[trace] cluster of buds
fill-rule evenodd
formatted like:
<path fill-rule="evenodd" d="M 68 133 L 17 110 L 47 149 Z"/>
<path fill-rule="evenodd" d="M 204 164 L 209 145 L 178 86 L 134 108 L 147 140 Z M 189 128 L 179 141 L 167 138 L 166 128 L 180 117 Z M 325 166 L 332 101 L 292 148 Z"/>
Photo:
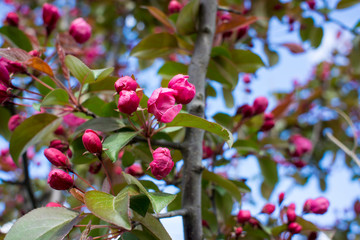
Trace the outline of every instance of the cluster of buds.
<path fill-rule="evenodd" d="M 325 197 L 318 197 L 320 198 L 312 199 L 307 199 L 304 204 L 303 208 L 303 212 L 306 213 L 322 214 L 326 213 L 329 207 L 330 203 Z"/>
<path fill-rule="evenodd" d="M 178 74 L 171 79 L 168 85 L 168 88 L 160 88 L 155 90 L 152 94 L 148 101 L 148 112 L 153 114 L 159 122 L 168 123 L 172 121 L 180 111 L 182 108 L 182 104 L 188 104 L 194 97 L 196 92 L 193 84 L 189 83 L 187 79 L 190 78 L 186 75 Z"/>
<path fill-rule="evenodd" d="M 137 82 L 135 80 L 128 76 L 123 76 L 116 81 L 114 86 L 116 91 L 119 95 L 118 106 L 119 111 L 126 114 L 131 114 L 136 111 L 138 107 L 140 102 L 140 98 L 137 95 L 136 90 L 138 86 Z"/>

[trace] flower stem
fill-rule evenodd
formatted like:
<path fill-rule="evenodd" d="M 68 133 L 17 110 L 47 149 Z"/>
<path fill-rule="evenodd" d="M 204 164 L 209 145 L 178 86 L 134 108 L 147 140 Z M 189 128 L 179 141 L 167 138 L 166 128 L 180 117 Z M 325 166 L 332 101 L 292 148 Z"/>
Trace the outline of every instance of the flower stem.
<path fill-rule="evenodd" d="M 94 190 L 98 190 L 92 186 L 88 181 L 83 178 L 78 174 L 76 172 L 72 170 L 69 171 L 72 172 L 74 174 L 80 179 Z"/>

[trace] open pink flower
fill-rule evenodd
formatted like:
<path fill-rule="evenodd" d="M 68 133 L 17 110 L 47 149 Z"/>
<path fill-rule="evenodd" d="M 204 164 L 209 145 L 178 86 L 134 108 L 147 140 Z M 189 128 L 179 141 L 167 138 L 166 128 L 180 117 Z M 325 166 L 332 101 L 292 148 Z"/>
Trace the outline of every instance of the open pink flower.
<path fill-rule="evenodd" d="M 182 106 L 181 104 L 175 105 L 175 97 L 177 93 L 175 90 L 168 88 L 157 88 L 152 94 L 148 101 L 148 112 L 154 114 L 157 120 L 161 122 L 166 123 L 171 122 L 181 110 Z"/>

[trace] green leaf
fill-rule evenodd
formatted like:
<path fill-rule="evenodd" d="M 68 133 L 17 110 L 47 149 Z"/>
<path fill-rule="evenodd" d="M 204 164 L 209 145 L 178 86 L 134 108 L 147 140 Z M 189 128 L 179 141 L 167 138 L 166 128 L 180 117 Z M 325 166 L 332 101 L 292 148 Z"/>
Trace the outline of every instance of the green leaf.
<path fill-rule="evenodd" d="M 237 84 L 238 80 L 238 72 L 234 63 L 229 59 L 225 57 L 221 56 L 217 56 L 210 59 L 207 73 L 207 78 L 218 82 L 223 84 L 225 88 L 234 89 Z"/>
<path fill-rule="evenodd" d="M 212 122 L 210 122 L 202 118 L 186 113 L 179 113 L 172 122 L 168 123 L 167 122 L 167 126 L 177 126 L 190 127 L 202 129 L 212 133 L 216 134 L 225 140 L 230 148 L 232 148 L 231 147 L 233 143 L 233 137 L 231 132 L 222 126 L 216 123 Z"/>
<path fill-rule="evenodd" d="M 272 235 L 276 237 L 277 236 L 279 236 L 282 232 L 287 231 L 287 224 L 283 224 L 279 226 L 277 226 L 271 229 L 271 231 Z"/>
<path fill-rule="evenodd" d="M 84 131 L 87 129 L 91 129 L 96 131 L 109 132 L 110 132 L 121 129 L 125 126 L 121 119 L 113 118 L 108 118 L 102 117 L 100 118 L 94 118 L 87 121 L 78 127 L 75 131 L 73 135 L 74 136 L 75 136 Z"/>
<path fill-rule="evenodd" d="M 188 35 L 194 33 L 196 33 L 196 27 L 199 11 L 200 1 L 198 0 L 191 0 L 188 4 L 184 6 L 180 12 L 176 22 L 176 28 L 177 32 L 181 35 Z"/>
<path fill-rule="evenodd" d="M 144 7 L 159 21 L 165 26 L 170 29 L 174 30 L 174 27 L 172 23 L 168 18 L 166 14 L 159 9 L 155 7 L 149 6 Z"/>
<path fill-rule="evenodd" d="M 33 210 L 17 220 L 8 233 L 5 238 L 5 240 L 21 240 L 25 239 L 30 240 L 46 240 L 50 239 L 55 240 L 60 240 L 64 238 L 78 221 L 79 219 L 79 213 L 62 207 L 41 207 Z"/>
<path fill-rule="evenodd" d="M 357 0 L 342 0 L 340 1 L 339 1 L 336 7 L 336 9 L 342 9 L 347 8 L 359 3 L 359 1 Z"/>
<path fill-rule="evenodd" d="M 300 224 L 302 227 L 302 231 L 317 231 L 315 232 L 319 231 L 318 227 L 314 224 L 311 222 L 306 220 L 299 216 L 296 217 L 296 222 Z"/>
<path fill-rule="evenodd" d="M 153 192 L 149 193 L 145 188 L 137 179 L 130 175 L 123 172 L 123 177 L 124 175 L 125 181 L 129 184 L 134 184 L 139 187 L 140 191 L 146 195 L 149 199 L 152 204 L 153 208 L 156 213 L 158 213 L 169 204 L 176 198 L 176 195 L 159 192 Z"/>
<path fill-rule="evenodd" d="M 144 217 L 146 214 L 150 204 L 150 201 L 148 197 L 144 194 L 138 194 L 140 195 L 131 196 L 130 203 L 130 208 L 137 212 L 139 214 Z"/>
<path fill-rule="evenodd" d="M 89 98 L 84 102 L 81 104 L 90 111 L 98 116 L 105 117 L 104 114 L 103 109 L 104 111 L 104 107 L 107 103 L 96 95 Z"/>
<path fill-rule="evenodd" d="M 279 56 L 277 52 L 274 51 L 269 48 L 268 44 L 265 44 L 264 46 L 264 50 L 268 58 L 268 66 L 271 67 L 277 64 L 279 60 Z"/>
<path fill-rule="evenodd" d="M 310 33 L 310 40 L 311 46 L 315 48 L 319 47 L 322 41 L 323 35 L 323 29 L 320 27 L 316 27 L 312 28 L 312 29 Z"/>
<path fill-rule="evenodd" d="M 218 113 L 212 117 L 216 122 L 228 128 L 229 129 L 231 129 L 233 126 L 233 119 L 230 115 L 223 113 Z"/>
<path fill-rule="evenodd" d="M 7 140 L 11 139 L 10 138 L 11 133 L 8 127 L 8 122 L 11 116 L 11 114 L 9 110 L 3 107 L 0 107 L 0 135 L 4 137 Z"/>
<path fill-rule="evenodd" d="M 125 151 L 121 159 L 122 166 L 125 167 L 125 168 L 130 166 L 134 164 L 135 160 L 135 156 L 129 151 Z"/>
<path fill-rule="evenodd" d="M 65 58 L 65 63 L 68 68 L 73 76 L 82 84 L 94 82 L 95 80 L 94 75 L 90 68 L 89 68 L 79 59 L 74 56 L 70 55 L 67 55 Z"/>
<path fill-rule="evenodd" d="M 300 36 L 303 42 L 307 41 L 310 38 L 311 32 L 314 27 L 314 20 L 311 18 L 304 18 L 301 23 L 300 34 Z"/>
<path fill-rule="evenodd" d="M 46 95 L 52 91 L 38 82 L 34 80 L 35 86 L 42 95 Z M 53 88 L 56 88 L 56 85 L 54 81 L 48 76 L 43 76 L 39 79 L 48 85 Z"/>
<path fill-rule="evenodd" d="M 248 50 L 232 50 L 231 52 L 232 56 L 232 60 L 236 66 L 236 67 L 239 72 L 254 73 L 260 68 L 265 66 L 264 63 L 260 57 L 256 54 Z"/>
<path fill-rule="evenodd" d="M 18 28 L 17 27 L 9 26 L 4 26 L 0 28 L 0 34 L 7 38 L 9 41 L 17 47 L 22 49 L 28 52 L 32 50 L 32 45 L 29 39 L 25 33 Z"/>
<path fill-rule="evenodd" d="M 225 47 L 221 46 L 215 46 L 214 48 L 213 46 L 211 53 L 211 57 L 223 56 L 228 58 L 231 59 L 231 55 L 229 50 Z"/>
<path fill-rule="evenodd" d="M 89 84 L 88 91 L 89 92 L 109 91 L 115 92 L 114 84 L 118 78 L 119 77 L 107 77 L 103 79 L 99 81 L 99 80 L 95 82 Z"/>
<path fill-rule="evenodd" d="M 83 155 L 83 153 L 87 151 L 84 147 L 81 136 L 73 141 L 72 140 L 70 147 L 73 154 L 72 153 L 72 158 L 70 159 L 71 163 L 76 164 L 83 164 L 92 162 L 94 159 L 98 159 L 92 154 L 87 154 Z"/>
<path fill-rule="evenodd" d="M 223 92 L 223 96 L 225 101 L 226 107 L 230 108 L 234 107 L 234 99 L 232 93 L 232 91 L 231 90 L 226 88 L 222 88 Z"/>
<path fill-rule="evenodd" d="M 243 182 L 244 181 L 230 180 L 232 182 L 239 188 L 242 193 L 244 193 L 251 192 L 251 191 L 250 187 Z"/>
<path fill-rule="evenodd" d="M 178 46 L 177 40 L 175 36 L 174 35 L 169 33 L 164 32 L 162 33 L 149 35 L 141 40 L 138 45 L 133 48 L 130 54 L 131 56 L 136 57 L 142 59 L 153 59 L 159 57 L 165 56 L 175 51 Z"/>
<path fill-rule="evenodd" d="M 179 74 L 187 74 L 188 70 L 188 66 L 182 63 L 170 61 L 169 62 L 165 62 L 165 64 L 159 69 L 158 74 L 162 76 L 162 77 L 166 79 L 170 79 L 176 75 Z"/>
<path fill-rule="evenodd" d="M 16 164 L 21 154 L 29 147 L 38 143 L 47 135 L 55 130 L 58 126 L 61 123 L 62 119 L 55 116 L 47 113 L 37 114 L 32 116 L 28 118 L 17 127 L 14 131 L 10 139 L 10 154 Z"/>
<path fill-rule="evenodd" d="M 131 223 L 128 214 L 129 210 L 130 198 L 128 191 L 128 189 L 124 189 L 115 197 L 111 195 L 104 192 L 96 191 L 89 191 L 85 193 L 85 203 L 88 209 L 96 216 L 107 222 L 111 223 L 115 225 L 123 228 L 127 230 L 131 230 Z"/>
<path fill-rule="evenodd" d="M 278 181 L 278 176 L 277 163 L 268 157 L 261 157 L 263 158 L 258 158 L 258 160 L 262 174 L 264 178 L 264 181 L 267 185 L 272 187 L 275 186 Z"/>
<path fill-rule="evenodd" d="M 61 89 L 55 89 L 47 94 L 44 98 L 41 103 L 41 106 L 61 105 L 65 105 L 69 104 L 69 96 L 67 92 L 65 90 Z"/>
<path fill-rule="evenodd" d="M 225 189 L 238 201 L 239 201 L 240 203 L 242 198 L 240 189 L 232 182 L 229 180 L 219 175 L 214 173 L 207 170 L 204 170 L 202 176 L 202 178 L 208 181 L 212 182 Z"/>
<path fill-rule="evenodd" d="M 134 215 L 133 220 L 140 222 L 141 224 L 153 234 L 160 240 L 171 240 L 171 238 L 160 221 L 148 213 L 143 217 L 135 212 L 134 211 Z"/>
<path fill-rule="evenodd" d="M 118 158 L 119 151 L 124 147 L 137 135 L 138 135 L 138 132 L 119 132 L 121 133 L 117 133 L 113 134 L 106 138 L 103 144 L 103 148 L 108 149 L 105 152 L 112 162 L 115 162 Z"/>
<path fill-rule="evenodd" d="M 93 74 L 95 81 L 99 81 L 103 80 L 111 74 L 114 70 L 113 66 L 108 68 L 100 69 L 91 70 Z"/>

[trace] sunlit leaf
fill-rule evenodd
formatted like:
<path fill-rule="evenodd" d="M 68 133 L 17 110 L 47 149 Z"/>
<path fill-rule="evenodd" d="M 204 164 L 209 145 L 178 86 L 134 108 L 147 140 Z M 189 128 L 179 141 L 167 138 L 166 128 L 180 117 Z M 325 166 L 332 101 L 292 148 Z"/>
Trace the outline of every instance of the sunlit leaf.
<path fill-rule="evenodd" d="M 61 89 L 55 89 L 46 95 L 41 103 L 41 106 L 61 105 L 65 105 L 69 104 L 69 96 L 67 92 L 65 90 Z"/>
<path fill-rule="evenodd" d="M 111 135 L 104 140 L 103 147 L 106 149 L 105 152 L 111 160 L 113 162 L 114 162 L 118 159 L 118 155 L 121 149 L 127 145 L 137 134 L 138 136 L 138 132 L 120 132 Z"/>
<path fill-rule="evenodd" d="M 176 22 L 176 28 L 177 32 L 181 35 L 186 35 L 191 34 L 196 32 L 196 27 L 199 10 L 200 2 L 199 0 L 191 0 L 189 3 L 184 6 L 180 12 Z"/>

